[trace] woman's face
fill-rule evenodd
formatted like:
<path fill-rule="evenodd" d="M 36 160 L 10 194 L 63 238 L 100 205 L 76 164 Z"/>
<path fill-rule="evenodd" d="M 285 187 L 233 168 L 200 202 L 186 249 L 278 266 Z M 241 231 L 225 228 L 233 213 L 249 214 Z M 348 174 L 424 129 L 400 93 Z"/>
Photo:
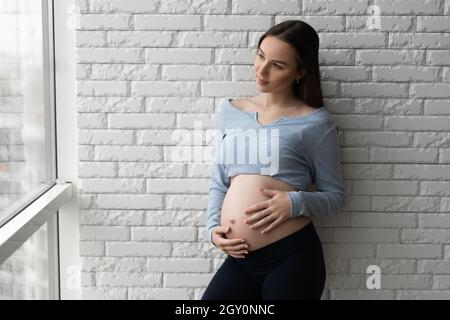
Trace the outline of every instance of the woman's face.
<path fill-rule="evenodd" d="M 288 92 L 291 90 L 292 82 L 304 76 L 303 68 L 300 72 L 297 68 L 296 53 L 294 49 L 287 43 L 272 36 L 266 36 L 261 43 L 256 56 L 254 64 L 254 69 L 257 86 L 261 91 L 279 92 L 284 91 Z M 261 79 L 264 83 L 260 83 Z"/>

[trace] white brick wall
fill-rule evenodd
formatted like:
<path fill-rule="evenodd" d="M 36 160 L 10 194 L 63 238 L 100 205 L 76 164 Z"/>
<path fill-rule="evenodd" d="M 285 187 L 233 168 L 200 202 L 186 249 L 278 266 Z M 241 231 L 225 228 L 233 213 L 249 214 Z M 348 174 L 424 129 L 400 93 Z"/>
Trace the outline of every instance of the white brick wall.
<path fill-rule="evenodd" d="M 187 1 L 175 0 L 77 0 L 81 13 L 77 31 L 78 127 L 80 190 L 81 252 L 83 263 L 83 299 L 199 299 L 209 281 L 223 260 L 224 254 L 203 240 L 206 206 L 211 166 L 203 161 L 178 161 L 173 156 L 190 150 L 191 142 L 174 139 L 176 130 L 194 130 L 194 121 L 201 121 L 204 130 L 214 128 L 213 114 L 222 99 L 257 94 L 252 72 L 254 53 L 259 36 L 271 26 L 286 19 L 301 19 L 311 24 L 320 35 L 320 62 L 325 105 L 340 126 L 340 147 L 347 202 L 342 214 L 314 220 L 324 247 L 328 273 L 323 299 L 450 299 L 450 0 L 292 0 L 274 1 L 221 0 Z M 381 268 L 381 290 L 366 289 L 367 267 L 373 263 Z M 377 5 L 381 14 L 379 29 L 369 28 L 370 4 Z M 213 141 L 206 139 L 202 150 L 209 150 Z"/>

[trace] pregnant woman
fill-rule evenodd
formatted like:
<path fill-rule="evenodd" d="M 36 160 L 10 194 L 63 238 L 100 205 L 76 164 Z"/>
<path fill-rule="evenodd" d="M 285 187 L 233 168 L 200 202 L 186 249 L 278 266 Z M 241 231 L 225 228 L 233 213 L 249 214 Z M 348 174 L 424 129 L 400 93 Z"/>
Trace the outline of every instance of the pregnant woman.
<path fill-rule="evenodd" d="M 217 147 L 222 159 L 215 164 L 208 198 L 206 238 L 228 255 L 217 271 L 202 296 L 201 300 L 235 299 L 320 299 L 324 288 L 326 273 L 322 245 L 311 218 L 317 216 L 327 216 L 338 212 L 344 205 L 345 201 L 338 149 L 337 128 L 330 114 L 322 104 L 318 58 L 319 42 L 318 35 L 310 25 L 299 20 L 289 20 L 276 25 L 263 34 L 259 40 L 254 69 L 259 96 L 242 99 L 226 99 L 216 117 L 220 134 Z M 316 191 L 309 190 L 311 183 L 315 183 Z"/>

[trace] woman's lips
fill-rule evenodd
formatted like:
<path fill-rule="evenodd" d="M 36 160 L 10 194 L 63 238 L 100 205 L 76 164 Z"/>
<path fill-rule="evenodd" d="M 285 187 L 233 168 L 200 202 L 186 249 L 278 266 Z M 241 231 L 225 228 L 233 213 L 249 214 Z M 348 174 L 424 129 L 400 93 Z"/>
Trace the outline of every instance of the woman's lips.
<path fill-rule="evenodd" d="M 269 83 L 264 81 L 263 81 L 259 79 L 257 79 L 258 83 L 262 85 L 266 85 Z"/>

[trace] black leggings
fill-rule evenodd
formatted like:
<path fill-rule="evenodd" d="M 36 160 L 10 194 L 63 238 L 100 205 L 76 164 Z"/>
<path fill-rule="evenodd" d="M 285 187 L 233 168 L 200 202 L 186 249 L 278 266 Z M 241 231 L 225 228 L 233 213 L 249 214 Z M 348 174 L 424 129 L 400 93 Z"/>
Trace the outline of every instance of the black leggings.
<path fill-rule="evenodd" d="M 249 252 L 245 258 L 235 258 L 229 255 L 217 271 L 204 292 L 201 300 L 239 299 L 268 300 L 320 300 L 325 285 L 326 273 L 322 245 L 312 221 L 301 229 L 279 240 L 264 247 Z"/>

